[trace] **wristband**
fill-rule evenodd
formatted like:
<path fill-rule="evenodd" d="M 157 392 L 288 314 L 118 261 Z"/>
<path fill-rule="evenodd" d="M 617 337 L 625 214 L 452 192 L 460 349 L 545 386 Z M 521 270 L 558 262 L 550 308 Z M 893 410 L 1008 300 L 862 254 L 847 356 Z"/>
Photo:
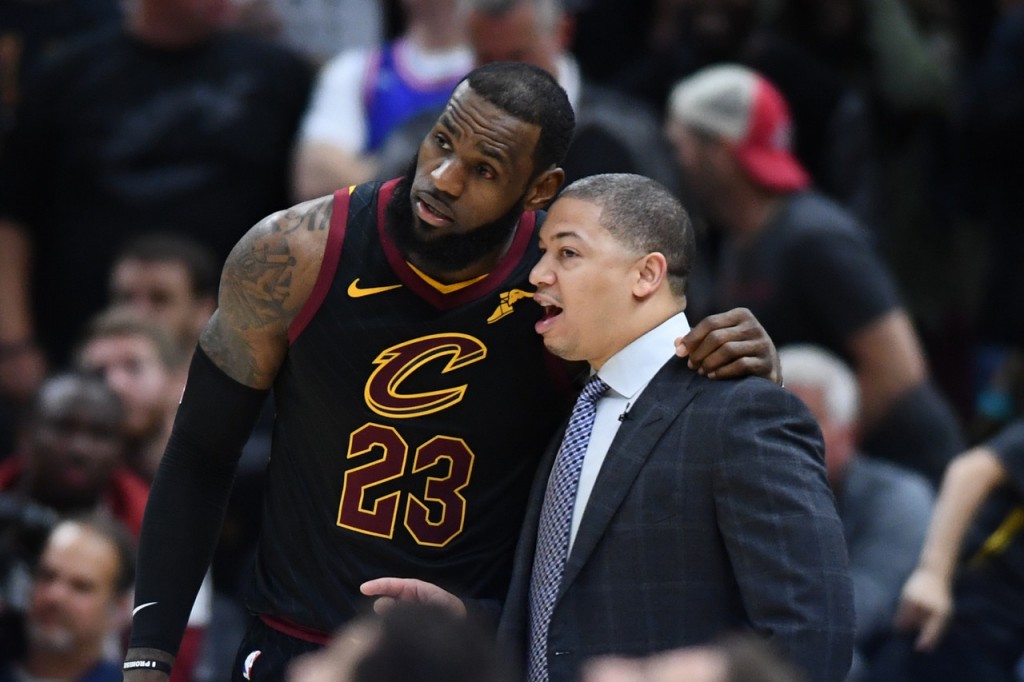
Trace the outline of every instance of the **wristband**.
<path fill-rule="evenodd" d="M 163 661 L 151 659 L 139 659 L 141 660 L 126 661 L 123 665 L 123 671 L 140 670 L 155 670 L 163 672 L 169 675 L 172 669 L 171 665 Z"/>

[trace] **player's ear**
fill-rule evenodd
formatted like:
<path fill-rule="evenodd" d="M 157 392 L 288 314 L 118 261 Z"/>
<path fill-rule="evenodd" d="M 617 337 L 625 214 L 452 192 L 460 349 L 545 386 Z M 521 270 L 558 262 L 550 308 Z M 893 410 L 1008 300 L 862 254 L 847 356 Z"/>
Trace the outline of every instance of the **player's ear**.
<path fill-rule="evenodd" d="M 541 173 L 531 184 L 524 199 L 524 209 L 529 211 L 543 209 L 553 200 L 560 190 L 565 180 L 565 174 L 563 168 L 555 167 Z"/>

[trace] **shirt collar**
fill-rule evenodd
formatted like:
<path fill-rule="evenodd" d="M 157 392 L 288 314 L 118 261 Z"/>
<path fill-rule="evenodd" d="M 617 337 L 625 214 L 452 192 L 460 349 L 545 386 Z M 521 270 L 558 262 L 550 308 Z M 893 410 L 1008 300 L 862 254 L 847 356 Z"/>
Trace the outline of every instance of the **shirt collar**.
<path fill-rule="evenodd" d="M 691 330 L 684 312 L 680 312 L 638 338 L 612 356 L 602 367 L 598 373 L 613 391 L 626 398 L 631 399 L 635 398 L 661 368 L 675 353 L 674 340 Z"/>

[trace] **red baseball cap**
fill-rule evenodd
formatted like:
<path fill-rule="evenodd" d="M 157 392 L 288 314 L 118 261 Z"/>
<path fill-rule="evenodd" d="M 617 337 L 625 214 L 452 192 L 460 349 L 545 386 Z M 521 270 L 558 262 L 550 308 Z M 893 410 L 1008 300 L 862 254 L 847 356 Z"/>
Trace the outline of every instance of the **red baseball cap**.
<path fill-rule="evenodd" d="M 751 69 L 735 64 L 722 64 L 703 69 L 678 83 L 670 94 L 669 109 L 673 119 L 696 130 L 721 136 L 733 143 L 735 156 L 753 181 L 766 188 L 785 192 L 803 189 L 811 183 L 806 171 L 791 151 L 792 123 L 788 107 L 780 92 L 766 79 Z"/>

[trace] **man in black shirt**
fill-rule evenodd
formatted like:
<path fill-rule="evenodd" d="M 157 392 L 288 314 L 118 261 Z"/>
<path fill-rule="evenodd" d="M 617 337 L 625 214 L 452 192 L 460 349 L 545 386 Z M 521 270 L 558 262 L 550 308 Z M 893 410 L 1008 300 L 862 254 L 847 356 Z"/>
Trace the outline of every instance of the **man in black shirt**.
<path fill-rule="evenodd" d="M 838 353 L 852 365 L 858 377 L 862 399 L 863 450 L 916 468 L 937 483 L 948 460 L 964 446 L 954 413 L 929 379 L 927 363 L 911 320 L 900 301 L 896 286 L 861 226 L 847 210 L 810 188 L 810 178 L 790 150 L 791 128 L 788 106 L 775 86 L 757 72 L 738 65 L 727 64 L 707 68 L 680 82 L 672 93 L 668 127 L 686 178 L 709 223 L 720 229 L 725 239 L 714 276 L 713 306 L 748 306 L 779 345 L 814 343 Z"/>

